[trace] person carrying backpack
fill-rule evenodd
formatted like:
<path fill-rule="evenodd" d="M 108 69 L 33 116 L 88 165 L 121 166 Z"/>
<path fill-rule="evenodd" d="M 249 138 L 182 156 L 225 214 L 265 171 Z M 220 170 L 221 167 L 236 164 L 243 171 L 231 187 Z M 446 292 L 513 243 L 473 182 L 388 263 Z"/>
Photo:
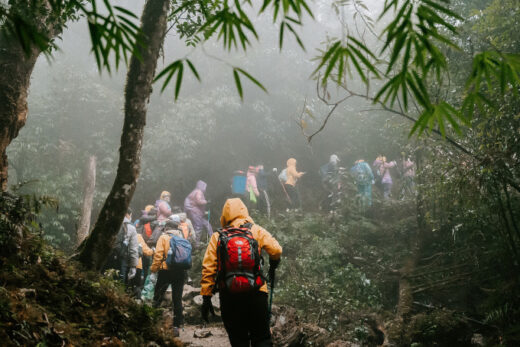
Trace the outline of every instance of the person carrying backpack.
<path fill-rule="evenodd" d="M 151 269 L 152 274 L 158 272 L 153 301 L 153 305 L 155 308 L 159 307 L 166 291 L 170 284 L 172 288 L 172 302 L 173 318 L 174 336 L 179 336 L 179 329 L 183 323 L 183 314 L 182 297 L 183 289 L 186 277 L 186 270 L 191 267 L 191 244 L 183 238 L 182 233 L 179 229 L 180 219 L 178 216 L 174 216 L 165 223 L 165 232 L 159 239 L 157 243 Z"/>
<path fill-rule="evenodd" d="M 271 279 L 274 277 L 274 272 L 280 261 L 282 249 L 278 242 L 271 234 L 261 227 L 255 224 L 243 202 L 238 197 L 226 201 L 223 208 L 221 219 L 222 229 L 213 235 L 206 250 L 202 265 L 201 292 L 204 301 L 201 310 L 203 320 L 208 321 L 210 311 L 214 315 L 211 297 L 215 292 L 219 291 L 221 313 L 222 319 L 230 341 L 231 346 L 255 346 L 259 347 L 272 346 L 269 324 L 268 289 L 262 274 L 260 255 L 262 250 L 266 251 L 269 257 Z"/>
<path fill-rule="evenodd" d="M 109 259 L 107 266 L 105 268 L 110 268 L 119 269 L 119 279 L 127 286 L 130 280 L 134 278 L 136 274 L 136 268 L 139 260 L 138 249 L 139 246 L 137 238 L 137 233 L 135 228 L 131 222 L 132 210 L 128 208 L 121 227 L 116 237 L 116 240 L 108 259 Z"/>
<path fill-rule="evenodd" d="M 329 162 L 321 166 L 319 172 L 322 182 L 322 183 L 327 191 L 330 192 L 337 190 L 337 185 L 339 173 L 339 167 L 338 165 L 340 161 L 336 154 L 332 154 L 329 159 Z"/>
<path fill-rule="evenodd" d="M 148 275 L 149 269 L 151 262 L 150 260 L 154 253 L 154 250 L 147 245 L 140 233 L 137 233 L 137 237 L 139 245 L 139 258 L 138 263 L 136 267 L 136 275 L 131 282 L 132 287 L 135 289 L 133 294 L 136 299 L 141 299 L 141 293 L 143 289 L 145 280 Z"/>
<path fill-rule="evenodd" d="M 284 183 L 284 187 L 290 199 L 291 208 L 296 209 L 301 209 L 301 202 L 298 190 L 297 191 L 296 184 L 298 179 L 302 177 L 306 172 L 298 172 L 296 168 L 297 161 L 293 158 L 289 158 L 287 162 L 286 175 L 287 177 Z"/>
<path fill-rule="evenodd" d="M 372 205 L 372 185 L 374 182 L 374 176 L 372 171 L 370 167 L 362 158 L 356 161 L 354 166 L 350 170 L 358 189 L 358 194 L 360 195 L 363 207 L 368 207 Z"/>
<path fill-rule="evenodd" d="M 339 200 L 339 195 L 341 188 L 339 163 L 340 161 L 336 154 L 332 154 L 329 159 L 329 162 L 321 166 L 319 170 L 319 174 L 322 182 L 322 185 L 326 192 L 327 196 L 322 202 L 322 208 L 326 208 L 328 210 L 332 210 L 334 205 L 335 201 Z"/>

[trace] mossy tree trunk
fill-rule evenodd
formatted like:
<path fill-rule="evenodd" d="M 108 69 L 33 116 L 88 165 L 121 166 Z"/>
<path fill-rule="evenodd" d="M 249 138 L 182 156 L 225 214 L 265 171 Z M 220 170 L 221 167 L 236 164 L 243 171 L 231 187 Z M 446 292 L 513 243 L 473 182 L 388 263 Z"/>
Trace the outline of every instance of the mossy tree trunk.
<path fill-rule="evenodd" d="M 8 176 L 8 160 L 6 152 L 8 146 L 18 135 L 21 128 L 25 125 L 28 111 L 27 100 L 28 90 L 30 83 L 30 78 L 35 64 L 40 52 L 37 48 L 33 48 L 28 55 L 18 43 L 11 41 L 4 37 L 0 37 L 0 142 L 0 187 L 3 191 L 7 190 Z"/>
<path fill-rule="evenodd" d="M 8 160 L 6 152 L 8 146 L 18 135 L 21 128 L 25 125 L 28 113 L 27 98 L 31 75 L 36 62 L 42 50 L 34 45 L 26 50 L 23 49 L 18 38 L 0 34 L 0 189 L 3 191 L 7 190 L 8 178 Z M 9 2 L 9 12 L 11 16 L 18 17 L 33 25 L 35 30 L 44 35 L 51 40 L 61 33 L 67 18 L 67 13 L 53 13 L 49 2 L 45 0 L 26 1 L 22 0 L 14 0 Z"/>
<path fill-rule="evenodd" d="M 86 166 L 83 200 L 81 214 L 79 223 L 79 227 L 77 233 L 77 245 L 80 245 L 88 235 L 89 233 L 91 218 L 92 207 L 95 189 L 96 179 L 96 156 L 90 156 Z"/>
<path fill-rule="evenodd" d="M 110 252 L 122 222 L 135 190 L 140 171 L 142 142 L 146 120 L 147 106 L 152 89 L 152 84 L 165 34 L 167 25 L 167 18 L 170 6 L 169 0 L 147 0 L 145 4 L 141 19 L 141 29 L 143 36 L 144 47 L 139 48 L 141 61 L 133 55 L 130 62 L 125 89 L 125 113 L 123 129 L 121 137 L 120 156 L 116 177 L 111 190 L 101 210 L 91 234 L 81 246 L 78 258 L 85 268 L 92 270 L 101 270 Z"/>

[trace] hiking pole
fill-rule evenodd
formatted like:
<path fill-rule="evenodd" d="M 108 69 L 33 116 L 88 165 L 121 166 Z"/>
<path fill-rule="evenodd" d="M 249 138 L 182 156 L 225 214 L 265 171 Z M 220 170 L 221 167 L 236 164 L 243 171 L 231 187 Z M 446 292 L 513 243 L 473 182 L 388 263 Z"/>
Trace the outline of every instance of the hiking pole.
<path fill-rule="evenodd" d="M 279 180 L 280 183 L 287 199 L 290 204 L 292 205 L 292 201 L 290 197 L 287 192 L 285 187 L 281 180 Z"/>
<path fill-rule="evenodd" d="M 212 211 L 208 208 L 207 214 L 208 218 L 207 217 L 208 223 L 209 226 L 210 224 L 210 211 Z M 207 243 L 209 243 L 210 236 L 209 235 L 209 230 L 206 230 L 206 235 Z"/>
<path fill-rule="evenodd" d="M 273 268 L 273 272 L 269 271 L 270 283 L 269 303 L 268 308 L 268 312 L 269 322 L 271 321 L 272 309 L 273 296 L 274 292 L 275 276 L 275 271 Z"/>

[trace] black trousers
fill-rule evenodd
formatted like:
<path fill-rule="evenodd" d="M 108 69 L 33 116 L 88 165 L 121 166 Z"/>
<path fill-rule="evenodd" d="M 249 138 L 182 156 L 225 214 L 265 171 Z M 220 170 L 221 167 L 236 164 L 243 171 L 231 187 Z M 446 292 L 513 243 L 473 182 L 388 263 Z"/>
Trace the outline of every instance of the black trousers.
<path fill-rule="evenodd" d="M 285 186 L 286 191 L 289 196 L 290 200 L 290 204 L 291 208 L 301 208 L 301 202 L 299 193 L 296 187 L 288 184 L 283 185 Z"/>
<path fill-rule="evenodd" d="M 272 346 L 269 324 L 268 301 L 268 297 L 267 293 L 259 291 L 245 294 L 232 294 L 222 291 L 220 293 L 221 315 L 232 347 L 267 347 Z"/>
<path fill-rule="evenodd" d="M 181 270 L 176 271 L 160 270 L 158 274 L 157 282 L 155 288 L 153 302 L 154 307 L 159 307 L 166 291 L 170 284 L 172 287 L 172 295 L 173 323 L 173 327 L 180 327 L 183 323 L 183 311 L 182 300 L 183 288 L 185 281 L 185 271 Z"/>

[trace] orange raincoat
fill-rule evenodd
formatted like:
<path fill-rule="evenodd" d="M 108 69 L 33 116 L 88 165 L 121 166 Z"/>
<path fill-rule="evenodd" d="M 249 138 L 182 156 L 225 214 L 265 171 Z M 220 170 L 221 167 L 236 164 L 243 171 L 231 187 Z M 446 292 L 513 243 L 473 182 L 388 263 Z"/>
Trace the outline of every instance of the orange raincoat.
<path fill-rule="evenodd" d="M 258 243 L 260 251 L 263 249 L 268 253 L 270 258 L 274 260 L 280 259 L 282 252 L 282 248 L 275 238 L 271 234 L 261 227 L 253 224 L 253 219 L 249 216 L 248 211 L 241 199 L 237 198 L 227 200 L 223 208 L 221 219 L 221 223 L 222 227 L 232 226 L 239 227 L 247 223 L 252 223 L 251 233 Z M 217 262 L 217 248 L 219 237 L 219 233 L 214 233 L 211 238 L 203 260 L 201 286 L 201 295 L 206 296 L 211 296 L 215 287 L 218 263 Z M 268 293 L 266 283 L 259 290 Z"/>
<path fill-rule="evenodd" d="M 296 159 L 292 158 L 291 158 L 287 160 L 287 180 L 285 183 L 292 186 L 295 186 L 297 181 L 304 173 L 302 172 L 298 172 L 296 169 L 296 163 L 297 163 Z"/>

